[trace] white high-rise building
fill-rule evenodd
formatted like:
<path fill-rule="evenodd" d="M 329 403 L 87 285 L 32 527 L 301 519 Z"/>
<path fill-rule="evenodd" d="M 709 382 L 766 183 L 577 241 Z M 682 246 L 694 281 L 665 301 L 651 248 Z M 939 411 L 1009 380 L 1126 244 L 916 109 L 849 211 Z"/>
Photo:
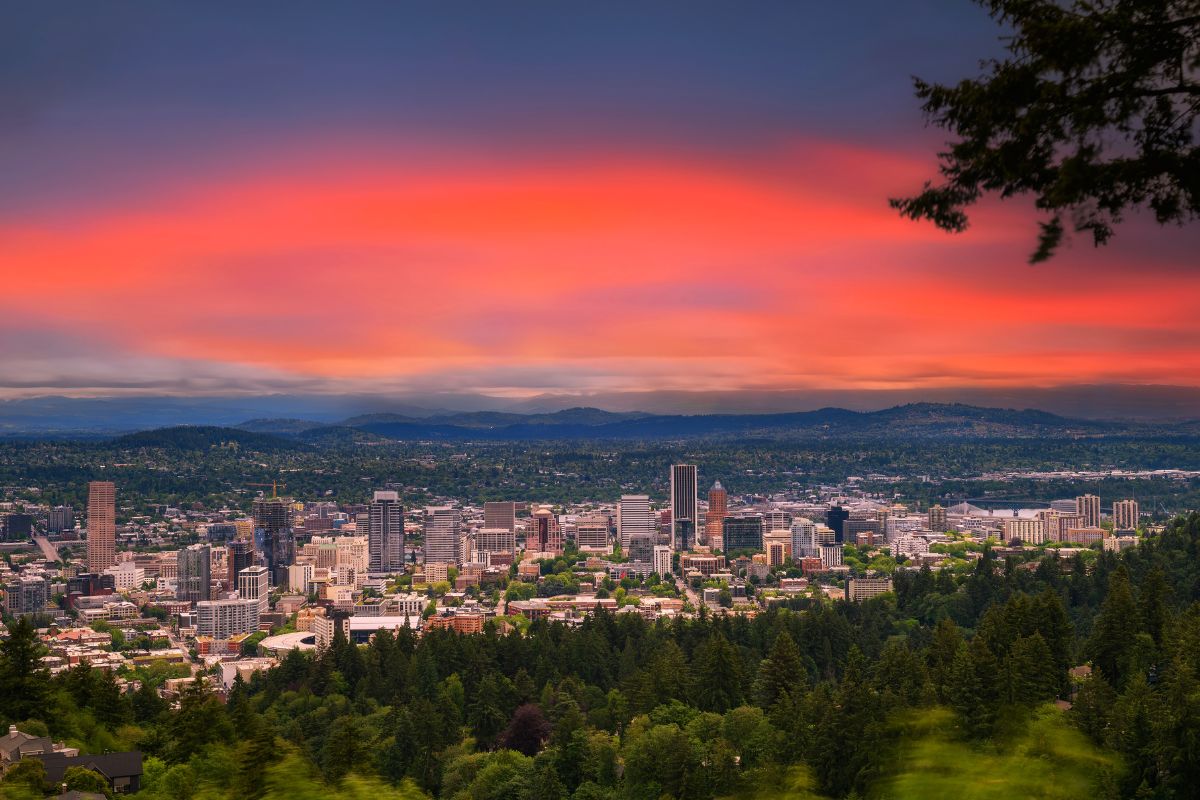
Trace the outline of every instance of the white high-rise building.
<path fill-rule="evenodd" d="M 207 636 L 217 640 L 226 640 L 237 634 L 252 633 L 258 630 L 260 616 L 258 602 L 247 599 L 226 599 L 228 600 L 203 601 L 196 603 L 197 633 L 201 636 Z"/>
<path fill-rule="evenodd" d="M 403 509 L 399 501 L 398 493 L 394 491 L 376 491 L 368 511 L 368 529 L 367 533 L 369 556 L 368 570 L 372 573 L 390 574 L 403 571 L 405 567 Z"/>
<path fill-rule="evenodd" d="M 451 507 L 428 507 L 426 511 L 424 526 L 424 559 L 426 564 L 441 563 L 452 565 L 459 565 L 461 529 L 461 511 Z"/>
<path fill-rule="evenodd" d="M 793 519 L 790 529 L 792 537 L 792 550 L 793 558 L 810 557 L 816 557 L 819 553 L 819 543 L 817 539 L 817 525 L 811 520 L 801 517 Z"/>
<path fill-rule="evenodd" d="M 314 568 L 312 564 L 303 563 L 299 563 L 288 566 L 288 585 L 289 591 L 307 594 L 314 577 Z"/>
<path fill-rule="evenodd" d="M 656 545 L 653 549 L 653 571 L 662 577 L 673 573 L 672 560 L 672 547 L 664 545 Z"/>
<path fill-rule="evenodd" d="M 632 536 L 647 536 L 652 540 L 656 537 L 657 529 L 655 518 L 650 508 L 649 495 L 623 495 L 618 506 L 618 534 L 623 550 L 627 550 Z"/>
<path fill-rule="evenodd" d="M 238 576 L 239 580 L 238 591 L 242 599 L 255 601 L 259 609 L 259 613 L 265 613 L 269 607 L 269 594 L 270 576 L 266 566 L 256 565 L 242 569 Z"/>

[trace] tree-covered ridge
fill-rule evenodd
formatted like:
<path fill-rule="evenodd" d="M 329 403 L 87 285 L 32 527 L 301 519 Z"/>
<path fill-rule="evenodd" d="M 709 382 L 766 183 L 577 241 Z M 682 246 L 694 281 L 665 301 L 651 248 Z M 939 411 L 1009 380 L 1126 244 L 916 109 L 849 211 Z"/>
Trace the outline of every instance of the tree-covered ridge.
<path fill-rule="evenodd" d="M 1134 550 L 1083 560 L 1001 561 L 987 553 L 970 574 L 899 573 L 895 593 L 866 603 L 802 604 L 761 614 L 649 623 L 637 614 L 597 614 L 575 627 L 536 621 L 524 632 L 380 634 L 366 647 L 339 640 L 315 656 L 292 652 L 277 668 L 235 685 L 226 704 L 196 686 L 184 691 L 174 709 L 156 694 L 152 675 L 131 695 L 119 695 L 111 677 L 79 667 L 52 679 L 36 668 L 37 645 L 27 623 L 15 623 L 0 660 L 0 716 L 45 727 L 54 737 L 96 748 L 140 747 L 149 755 L 141 795 L 150 798 L 279 797 L 290 786 L 295 796 L 501 798 L 641 798 L 942 796 L 955 786 L 976 786 L 980 797 L 1192 797 L 1200 783 L 1200 515 L 1191 515 Z M 1050 704 L 1057 699 L 1074 701 L 1066 713 Z"/>
<path fill-rule="evenodd" d="M 160 446 L 122 447 L 113 442 L 0 442 L 0 485 L 27 488 L 12 495 L 44 503 L 86 507 L 86 485 L 91 480 L 116 480 L 120 488 L 119 514 L 149 513 L 157 505 L 248 508 L 260 482 L 286 481 L 286 494 L 301 498 L 323 497 L 343 503 L 367 502 L 374 487 L 395 486 L 408 508 L 450 497 L 467 503 L 522 498 L 554 503 L 614 501 L 626 493 L 647 493 L 656 498 L 666 497 L 671 463 L 699 463 L 701 486 L 720 478 L 732 494 L 771 493 L 844 482 L 848 476 L 863 476 L 858 487 L 921 502 L 948 505 L 968 497 L 1051 499 L 1096 491 L 1104 497 L 1137 496 L 1145 509 L 1179 510 L 1200 507 L 1200 479 L 1154 476 L 1051 480 L 990 475 L 1003 471 L 1200 469 L 1200 439 L 1189 437 L 931 440 L 915 437 L 858 441 L 791 442 L 766 439 L 677 443 L 540 442 L 535 448 L 525 443 L 421 443 L 264 450 L 215 442 L 209 449 L 183 450 Z"/>

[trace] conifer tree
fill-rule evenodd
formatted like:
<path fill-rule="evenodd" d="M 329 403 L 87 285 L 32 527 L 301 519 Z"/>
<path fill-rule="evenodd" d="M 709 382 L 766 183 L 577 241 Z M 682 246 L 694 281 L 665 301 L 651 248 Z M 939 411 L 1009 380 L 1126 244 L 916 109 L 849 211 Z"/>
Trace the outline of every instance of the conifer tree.
<path fill-rule="evenodd" d="M 1126 567 L 1122 565 L 1109 576 L 1107 593 L 1087 646 L 1087 651 L 1095 666 L 1115 688 L 1120 689 L 1128 679 L 1133 665 L 1133 650 L 1138 632 L 1139 613 Z"/>

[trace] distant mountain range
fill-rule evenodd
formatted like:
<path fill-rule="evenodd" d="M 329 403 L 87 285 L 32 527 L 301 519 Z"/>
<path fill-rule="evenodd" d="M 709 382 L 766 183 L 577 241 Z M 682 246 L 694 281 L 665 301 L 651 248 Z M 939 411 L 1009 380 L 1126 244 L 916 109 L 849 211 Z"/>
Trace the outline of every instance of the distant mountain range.
<path fill-rule="evenodd" d="M 1004 410 L 963 405 L 922 403 L 905 405 L 874 412 L 859 412 L 835 408 L 787 414 L 705 415 L 660 415 L 609 412 L 591 408 L 577 408 L 546 414 L 475 412 L 417 418 L 396 414 L 374 414 L 349 418 L 333 426 L 296 419 L 252 419 L 233 428 L 179 426 L 124 435 L 114 440 L 122 446 L 200 449 L 219 444 L 232 444 L 262 450 L 363 442 L 432 441 L 652 440 L 719 437 L 829 439 L 921 438 L 925 439 L 1080 438 L 1119 436 L 1200 436 L 1200 422 L 1169 423 L 1075 420 L 1035 410 Z"/>
<path fill-rule="evenodd" d="M 393 398 L 365 395 L 274 395 L 243 397 L 118 397 L 96 398 L 42 397 L 0 400 L 0 436 L 39 437 L 101 437 L 179 425 L 231 427 L 290 438 L 312 435 L 325 440 L 363 435 L 397 438 L 528 438 L 536 436 L 627 436 L 697 435 L 822 428 L 843 432 L 903 424 L 927 430 L 1036 431 L 1039 425 L 1055 430 L 1100 431 L 1090 423 L 1123 420 L 1117 427 L 1162 428 L 1200 418 L 1200 389 L 1191 387 L 1117 385 L 1000 390 L 969 389 L 926 393 L 925 402 L 912 402 L 913 392 L 666 392 L 618 393 L 580 397 L 549 395 L 516 399 L 464 394 L 443 394 Z M 948 402 L 956 393 L 971 399 Z M 1016 407 L 1041 411 L 1002 411 Z"/>

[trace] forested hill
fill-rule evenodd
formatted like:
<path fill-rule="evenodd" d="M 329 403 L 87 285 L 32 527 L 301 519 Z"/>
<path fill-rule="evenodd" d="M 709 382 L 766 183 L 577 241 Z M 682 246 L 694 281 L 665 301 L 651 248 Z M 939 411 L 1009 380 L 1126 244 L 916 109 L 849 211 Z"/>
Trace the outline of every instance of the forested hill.
<path fill-rule="evenodd" d="M 731 414 L 691 415 L 616 414 L 596 409 L 570 409 L 554 413 L 529 415 L 492 413 L 455 414 L 418 418 L 384 413 L 352 418 L 331 427 L 314 426 L 299 420 L 263 420 L 244 423 L 242 429 L 292 435 L 304 441 L 329 441 L 331 432 L 355 431 L 385 440 L 438 440 L 500 441 L 593 439 L 600 440 L 636 440 L 705 437 L 897 438 L 912 437 L 949 439 L 974 438 L 1097 437 L 1135 435 L 1200 435 L 1200 424 L 1193 422 L 1171 423 L 1138 423 L 1069 419 L 1040 411 L 981 408 L 967 405 L 919 403 L 872 412 L 858 412 L 837 408 L 782 414 Z"/>
<path fill-rule="evenodd" d="M 296 441 L 272 435 L 230 428 L 207 426 L 176 426 L 123 435 L 112 440 L 113 447 L 129 449 L 144 448 L 160 448 L 165 450 L 188 451 L 208 450 L 213 447 L 237 447 L 266 452 L 277 450 L 296 449 L 303 446 Z"/>
<path fill-rule="evenodd" d="M 193 687 L 172 708 L 156 694 L 153 673 L 132 696 L 116 693 L 110 676 L 81 666 L 52 679 L 40 669 L 29 623 L 16 623 L 0 650 L 0 715 L 94 751 L 140 746 L 148 755 L 141 798 L 441 797 L 459 800 L 601 800 L 744 797 L 928 797 L 1194 798 L 1200 774 L 1200 516 L 1191 515 L 1134 550 L 1020 564 L 986 555 L 967 573 L 899 573 L 895 593 L 858 605 L 843 602 L 777 609 L 758 615 L 647 623 L 639 614 L 599 614 L 575 628 L 542 622 L 504 634 L 379 634 L 365 647 L 340 640 L 315 656 L 293 652 L 277 668 L 236 685 L 225 704 Z"/>

